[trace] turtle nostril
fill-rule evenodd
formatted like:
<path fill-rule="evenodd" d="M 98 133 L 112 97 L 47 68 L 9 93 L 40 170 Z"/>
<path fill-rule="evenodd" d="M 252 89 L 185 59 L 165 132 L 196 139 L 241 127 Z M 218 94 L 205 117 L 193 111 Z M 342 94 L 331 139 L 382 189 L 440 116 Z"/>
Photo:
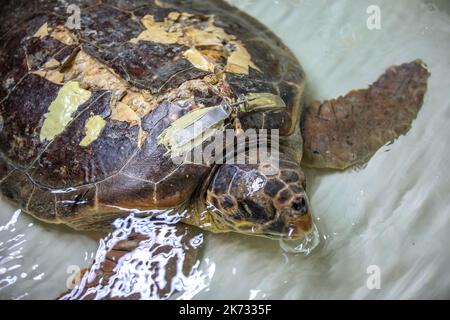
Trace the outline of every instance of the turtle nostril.
<path fill-rule="evenodd" d="M 303 198 L 298 198 L 293 201 L 292 205 L 292 209 L 296 210 L 301 212 L 301 214 L 305 214 L 307 211 L 307 207 L 305 199 L 302 197 Z"/>

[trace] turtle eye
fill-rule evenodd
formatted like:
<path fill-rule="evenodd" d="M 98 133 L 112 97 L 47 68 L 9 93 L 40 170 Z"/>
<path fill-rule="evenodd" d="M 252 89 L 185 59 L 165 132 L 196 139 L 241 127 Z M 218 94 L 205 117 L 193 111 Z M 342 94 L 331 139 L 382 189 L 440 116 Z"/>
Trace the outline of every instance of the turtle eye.
<path fill-rule="evenodd" d="M 253 211 L 250 209 L 248 201 L 244 200 L 238 204 L 240 211 L 249 215 L 250 216 L 254 215 L 253 214 Z M 252 206 L 251 202 L 250 205 L 251 206 Z"/>
<path fill-rule="evenodd" d="M 301 197 L 297 198 L 292 202 L 292 209 L 296 211 L 298 211 L 303 215 L 308 212 L 307 204 L 305 198 Z"/>
<path fill-rule="evenodd" d="M 275 213 L 275 209 L 272 207 L 266 207 L 268 208 L 263 207 L 251 200 L 245 199 L 240 201 L 238 205 L 240 211 L 246 214 L 248 220 L 256 222 L 261 222 L 270 220 L 274 218 Z"/>

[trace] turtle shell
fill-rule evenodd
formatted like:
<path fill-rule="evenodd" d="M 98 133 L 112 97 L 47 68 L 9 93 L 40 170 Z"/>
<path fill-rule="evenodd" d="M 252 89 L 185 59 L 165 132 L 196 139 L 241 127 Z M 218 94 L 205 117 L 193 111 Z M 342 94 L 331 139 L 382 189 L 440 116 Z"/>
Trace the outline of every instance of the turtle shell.
<path fill-rule="evenodd" d="M 187 202 L 210 171 L 209 167 L 197 164 L 174 164 L 163 145 L 158 144 L 157 138 L 172 122 L 194 109 L 216 105 L 225 99 L 231 101 L 249 93 L 270 93 L 281 96 L 286 105 L 285 111 L 274 113 L 257 112 L 239 115 L 242 127 L 278 129 L 282 135 L 290 135 L 298 125 L 303 96 L 304 72 L 288 48 L 270 31 L 255 19 L 222 1 L 108 1 L 96 2 L 80 0 L 69 8 L 61 1 L 43 1 L 13 0 L 3 4 L 0 26 L 0 72 L 0 176 L 2 193 L 24 210 L 45 221 L 67 224 L 78 229 L 98 228 L 101 224 L 134 209 L 145 210 L 175 207 Z"/>

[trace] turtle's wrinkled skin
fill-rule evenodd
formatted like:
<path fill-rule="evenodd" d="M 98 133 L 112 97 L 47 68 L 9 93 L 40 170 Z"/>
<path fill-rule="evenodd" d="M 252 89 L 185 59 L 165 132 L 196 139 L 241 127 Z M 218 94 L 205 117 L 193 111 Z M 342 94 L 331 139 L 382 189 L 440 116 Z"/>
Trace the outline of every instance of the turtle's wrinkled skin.
<path fill-rule="evenodd" d="M 311 230 L 312 220 L 307 205 L 304 177 L 299 166 L 302 150 L 298 127 L 303 102 L 304 72 L 288 48 L 262 24 L 222 1 L 76 1 L 81 13 L 80 29 L 69 29 L 65 24 L 68 17 L 65 6 L 57 1 L 34 2 L 26 1 L 10 1 L 2 12 L 0 69 L 2 74 L 1 99 L 2 128 L 0 135 L 1 192 L 25 211 L 47 222 L 66 224 L 76 229 L 100 229 L 108 225 L 114 218 L 128 214 L 129 210 L 146 210 L 179 207 L 193 200 L 194 191 L 209 182 L 185 221 L 215 232 L 235 231 L 259 235 L 296 238 Z M 296 151 L 282 152 L 279 170 L 270 176 L 261 173 L 259 165 L 225 165 L 211 174 L 212 167 L 200 164 L 174 164 L 165 146 L 157 142 L 158 137 L 173 121 L 196 109 L 215 106 L 223 101 L 230 103 L 249 93 L 269 93 L 280 96 L 287 107 L 278 112 L 239 112 L 238 117 L 241 129 L 279 129 L 281 137 L 296 134 Z M 51 105 L 70 81 L 77 81 L 88 99 L 75 108 L 61 130 L 43 139 L 43 128 L 52 109 Z M 91 144 L 83 145 L 88 123 L 94 116 L 105 121 Z M 262 186 L 253 195 L 244 186 L 254 184 L 255 180 Z M 206 58 L 215 65 L 210 70 L 197 61 Z M 132 105 L 137 98 L 141 104 Z"/>

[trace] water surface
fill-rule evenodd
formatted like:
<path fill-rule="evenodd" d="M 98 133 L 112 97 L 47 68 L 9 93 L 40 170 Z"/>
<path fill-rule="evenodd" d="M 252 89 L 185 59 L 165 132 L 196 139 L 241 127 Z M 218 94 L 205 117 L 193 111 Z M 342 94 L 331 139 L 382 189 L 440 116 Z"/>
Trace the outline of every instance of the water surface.
<path fill-rule="evenodd" d="M 403 0 L 399 1 L 261 0 L 231 1 L 262 21 L 284 40 L 301 61 L 308 76 L 308 98 L 325 99 L 343 95 L 351 89 L 364 87 L 373 82 L 388 66 L 421 58 L 428 64 L 431 74 L 428 91 L 422 109 L 408 134 L 379 150 L 364 168 L 347 172 L 307 171 L 310 198 L 316 221 L 322 233 L 322 248 L 308 257 L 286 254 L 275 241 L 232 234 L 218 235 L 206 234 L 205 248 L 199 270 L 204 286 L 193 294 L 192 298 L 280 299 L 351 298 L 450 298 L 450 254 L 448 248 L 450 241 L 450 209 L 448 197 L 450 190 L 450 76 L 450 3 L 446 1 Z M 88 266 L 94 257 L 100 234 L 81 234 L 62 227 L 42 224 L 2 200 L 0 212 L 0 299 L 53 299 L 65 290 L 74 270 Z M 369 16 L 366 11 L 370 5 L 378 5 L 381 11 L 381 30 L 369 30 L 365 22 Z M 369 276 L 376 270 L 380 275 L 380 289 L 372 288 Z"/>

